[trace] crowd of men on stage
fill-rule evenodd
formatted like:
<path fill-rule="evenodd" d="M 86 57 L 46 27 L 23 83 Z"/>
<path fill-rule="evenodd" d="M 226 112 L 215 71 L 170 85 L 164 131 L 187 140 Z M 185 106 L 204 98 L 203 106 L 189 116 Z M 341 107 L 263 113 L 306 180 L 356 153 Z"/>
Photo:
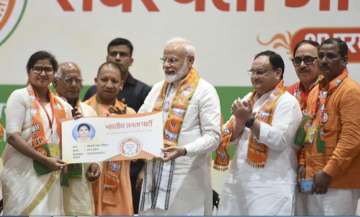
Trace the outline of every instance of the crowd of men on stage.
<path fill-rule="evenodd" d="M 133 62 L 133 45 L 128 39 L 116 38 L 108 44 L 106 60 L 98 69 L 94 85 L 89 88 L 81 102 L 82 75 L 80 67 L 73 62 L 58 63 L 53 55 L 46 51 L 38 51 L 30 57 L 26 66 L 28 79 L 27 86 L 14 91 L 9 97 L 6 108 L 6 126 L 7 144 L 3 156 L 4 167 L 1 174 L 3 201 L 3 214 L 8 215 L 135 215 L 213 215 L 213 195 L 211 179 L 211 167 L 221 170 L 229 169 L 220 196 L 217 214 L 222 215 L 355 215 L 360 197 L 360 114 L 360 85 L 351 78 L 347 68 L 349 50 L 345 41 L 335 38 L 328 38 L 320 44 L 314 41 L 304 40 L 297 43 L 292 54 L 292 62 L 299 81 L 286 88 L 283 77 L 286 72 L 283 58 L 274 51 L 266 50 L 255 55 L 248 71 L 253 89 L 246 96 L 233 100 L 230 120 L 222 120 L 219 97 L 214 86 L 202 78 L 200 73 L 193 67 L 196 51 L 190 41 L 180 38 L 172 38 L 164 46 L 162 61 L 164 79 L 151 87 L 133 77 L 129 70 Z M 163 157 L 150 160 L 135 160 L 95 162 L 86 164 L 68 164 L 61 160 L 61 137 L 61 121 L 96 116 L 110 117 L 145 112 L 162 112 L 164 125 L 164 140 Z M 230 144 L 235 144 L 235 156 L 229 160 L 228 148 Z M 234 72 L 234 79 L 244 79 L 248 76 Z M 210 156 L 215 151 L 215 160 Z M 52 82 L 54 89 L 48 88 Z"/>

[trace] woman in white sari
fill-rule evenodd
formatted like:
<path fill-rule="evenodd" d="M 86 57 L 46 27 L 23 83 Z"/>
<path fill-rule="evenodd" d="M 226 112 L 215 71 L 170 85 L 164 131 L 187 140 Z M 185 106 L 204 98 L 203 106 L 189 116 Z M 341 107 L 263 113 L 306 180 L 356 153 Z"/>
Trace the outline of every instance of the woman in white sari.
<path fill-rule="evenodd" d="M 71 116 L 71 111 L 65 111 L 65 108 L 58 98 L 49 91 L 48 86 L 52 81 L 58 65 L 53 55 L 45 51 L 40 51 L 33 54 L 28 61 L 27 66 L 28 83 L 27 87 L 16 90 L 11 94 L 7 102 L 6 113 L 6 117 L 7 145 L 3 156 L 4 164 L 4 168 L 1 177 L 3 188 L 4 208 L 3 215 L 63 215 L 63 210 L 62 189 L 60 185 L 60 172 L 66 163 L 60 160 L 60 122 Z"/>

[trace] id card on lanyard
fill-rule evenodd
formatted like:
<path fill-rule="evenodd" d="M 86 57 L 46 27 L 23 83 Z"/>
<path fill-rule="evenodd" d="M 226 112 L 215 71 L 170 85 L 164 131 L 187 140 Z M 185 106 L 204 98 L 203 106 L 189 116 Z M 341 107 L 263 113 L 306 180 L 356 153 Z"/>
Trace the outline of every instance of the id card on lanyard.
<path fill-rule="evenodd" d="M 50 115 L 46 108 L 46 107 L 38 101 L 37 101 L 40 106 L 44 112 L 48 121 L 48 123 L 50 130 L 50 135 L 47 137 L 49 150 L 50 152 L 50 156 L 58 158 L 60 158 L 60 149 L 58 140 L 59 140 L 55 134 L 55 130 L 57 129 L 54 129 L 56 125 L 54 116 L 55 117 L 53 105 L 50 103 L 51 110 L 51 114 Z"/>

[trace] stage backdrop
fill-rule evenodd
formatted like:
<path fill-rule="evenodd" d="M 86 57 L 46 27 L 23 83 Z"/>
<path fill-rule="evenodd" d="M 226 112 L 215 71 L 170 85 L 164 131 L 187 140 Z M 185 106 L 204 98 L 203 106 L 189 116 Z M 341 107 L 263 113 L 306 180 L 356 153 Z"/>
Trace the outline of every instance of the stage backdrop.
<path fill-rule="evenodd" d="M 349 67 L 350 73 L 355 80 L 360 81 L 360 0 L 214 0 L 46 0 L 0 0 L 0 107 L 2 122 L 4 105 L 10 92 L 14 89 L 24 85 L 27 80 L 25 65 L 30 55 L 39 50 L 47 50 L 53 53 L 60 62 L 73 61 L 80 64 L 86 85 L 92 84 L 98 66 L 105 60 L 107 43 L 115 37 L 126 37 L 134 43 L 134 63 L 130 70 L 134 76 L 151 85 L 163 78 L 160 59 L 164 43 L 172 37 L 180 36 L 189 39 L 195 45 L 197 54 L 195 67 L 199 70 L 201 76 L 216 86 L 220 96 L 225 120 L 229 115 L 229 107 L 234 97 L 244 95 L 249 89 L 250 84 L 248 71 L 254 54 L 265 49 L 272 49 L 281 54 L 286 62 L 285 80 L 287 85 L 296 81 L 296 76 L 290 61 L 291 50 L 296 42 L 305 38 L 320 41 L 330 36 L 340 37 L 348 43 L 350 50 Z"/>

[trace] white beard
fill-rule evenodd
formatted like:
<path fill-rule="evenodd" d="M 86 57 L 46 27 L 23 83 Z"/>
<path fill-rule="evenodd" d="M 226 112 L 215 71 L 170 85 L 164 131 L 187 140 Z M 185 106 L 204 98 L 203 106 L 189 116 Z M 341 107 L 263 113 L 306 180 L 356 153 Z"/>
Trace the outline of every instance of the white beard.
<path fill-rule="evenodd" d="M 172 83 L 177 80 L 177 74 L 173 74 L 169 75 L 170 74 L 165 74 L 165 79 L 168 83 Z"/>
<path fill-rule="evenodd" d="M 188 73 L 188 63 L 185 61 L 179 70 L 174 74 L 169 75 L 165 73 L 165 79 L 168 83 L 172 83 L 181 79 Z"/>

